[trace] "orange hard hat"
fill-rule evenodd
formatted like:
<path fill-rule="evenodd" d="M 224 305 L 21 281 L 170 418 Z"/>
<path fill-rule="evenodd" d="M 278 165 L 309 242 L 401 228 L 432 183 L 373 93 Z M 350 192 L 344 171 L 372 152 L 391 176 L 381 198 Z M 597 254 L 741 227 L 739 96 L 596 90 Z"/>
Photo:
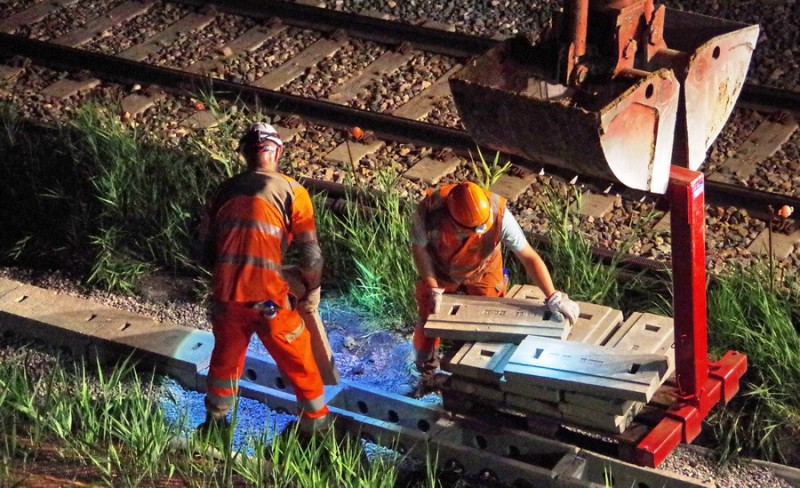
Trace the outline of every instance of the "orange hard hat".
<path fill-rule="evenodd" d="M 446 202 L 448 210 L 452 218 L 459 224 L 465 227 L 474 228 L 479 232 L 478 228 L 485 225 L 489 225 L 488 221 L 491 215 L 491 205 L 485 191 L 473 182 L 463 182 L 452 188 L 448 195 Z"/>

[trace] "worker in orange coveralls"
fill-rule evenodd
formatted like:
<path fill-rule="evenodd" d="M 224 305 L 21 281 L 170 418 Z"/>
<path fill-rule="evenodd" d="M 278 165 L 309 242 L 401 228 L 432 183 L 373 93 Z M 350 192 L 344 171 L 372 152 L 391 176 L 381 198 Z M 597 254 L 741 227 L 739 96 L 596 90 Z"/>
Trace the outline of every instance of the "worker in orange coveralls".
<path fill-rule="evenodd" d="M 528 242 L 518 222 L 506 207 L 506 199 L 471 182 L 443 186 L 437 190 L 428 190 L 426 197 L 421 200 L 412 221 L 411 238 L 412 253 L 418 274 L 415 294 L 418 306 L 419 319 L 414 330 L 413 343 L 416 354 L 415 365 L 423 377 L 432 375 L 439 366 L 438 350 L 439 339 L 425 337 L 423 326 L 431 313 L 438 313 L 443 295 L 461 292 L 467 295 L 494 297 L 505 297 L 507 282 L 502 261 L 502 244 L 511 250 L 523 265 L 529 280 L 539 285 L 547 296 L 546 305 L 551 312 L 560 314 L 572 323 L 579 317 L 579 305 L 555 288 L 546 264 Z"/>
<path fill-rule="evenodd" d="M 215 341 L 210 363 L 205 401 L 207 417 L 200 430 L 228 426 L 225 417 L 233 405 L 249 341 L 255 332 L 283 373 L 292 383 L 300 409 L 299 429 L 308 434 L 328 427 L 330 421 L 328 408 L 324 400 L 323 383 L 312 353 L 310 335 L 298 313 L 297 308 L 315 311 L 319 304 L 323 260 L 317 238 L 312 202 L 306 189 L 290 177 L 277 171 L 284 145 L 274 128 L 267 123 L 257 123 L 250 126 L 240 140 L 239 151 L 247 161 L 247 170 L 221 184 L 208 210 L 206 249 L 209 262 L 213 267 L 213 301 L 211 319 Z M 283 255 L 290 244 L 299 248 L 299 267 L 307 294 L 301 298 L 292 295 L 288 284 L 281 274 Z"/>

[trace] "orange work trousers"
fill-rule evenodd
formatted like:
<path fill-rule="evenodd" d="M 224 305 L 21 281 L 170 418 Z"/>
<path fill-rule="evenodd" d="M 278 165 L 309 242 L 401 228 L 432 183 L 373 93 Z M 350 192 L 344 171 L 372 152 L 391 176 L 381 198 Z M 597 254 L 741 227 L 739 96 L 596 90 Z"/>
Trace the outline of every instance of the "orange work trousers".
<path fill-rule="evenodd" d="M 280 308 L 275 317 L 268 319 L 258 310 L 245 305 L 232 302 L 222 303 L 218 302 L 214 306 L 211 323 L 215 342 L 211 357 L 207 385 L 206 406 L 211 414 L 217 417 L 225 416 L 234 403 L 238 380 L 242 373 L 248 345 L 253 334 L 257 335 L 284 375 L 292 384 L 303 417 L 320 418 L 329 412 L 324 400 L 324 389 L 321 377 L 313 356 L 309 333 L 297 311 Z"/>

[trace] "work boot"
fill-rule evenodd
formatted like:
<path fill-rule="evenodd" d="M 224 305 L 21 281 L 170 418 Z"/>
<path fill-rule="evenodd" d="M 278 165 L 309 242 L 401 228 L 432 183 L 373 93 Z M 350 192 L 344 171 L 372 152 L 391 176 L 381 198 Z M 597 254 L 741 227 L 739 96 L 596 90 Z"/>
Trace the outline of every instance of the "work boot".
<path fill-rule="evenodd" d="M 230 434 L 231 424 L 226 417 L 216 417 L 210 414 L 207 414 L 205 421 L 197 426 L 196 431 L 201 437 L 209 439 L 216 439 L 223 441 L 227 439 L 229 434 Z"/>

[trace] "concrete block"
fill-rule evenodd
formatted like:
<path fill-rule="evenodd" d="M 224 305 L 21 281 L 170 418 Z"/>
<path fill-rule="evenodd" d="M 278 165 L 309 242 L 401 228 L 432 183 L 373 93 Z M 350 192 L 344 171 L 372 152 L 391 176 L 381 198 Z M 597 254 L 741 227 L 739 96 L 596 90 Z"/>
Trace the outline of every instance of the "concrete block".
<path fill-rule="evenodd" d="M 488 384 L 474 381 L 454 375 L 447 380 L 447 382 L 445 386 L 462 393 L 478 397 L 486 401 L 499 404 L 503 404 L 505 393 L 499 389 L 497 385 L 493 386 Z"/>
<path fill-rule="evenodd" d="M 166 96 L 162 93 L 158 93 L 151 95 L 146 95 L 134 93 L 127 96 L 120 102 L 122 113 L 127 113 L 131 115 L 135 115 L 144 111 L 156 104 L 157 102 Z"/>
<path fill-rule="evenodd" d="M 503 175 L 491 186 L 490 190 L 503 196 L 512 202 L 516 201 L 530 186 L 536 179 L 538 175 L 533 172 L 526 172 L 523 176 L 519 176 L 508 174 Z"/>
<path fill-rule="evenodd" d="M 410 50 L 408 52 L 390 51 L 385 52 L 365 68 L 361 73 L 356 75 L 349 79 L 344 83 L 333 89 L 328 99 L 332 102 L 342 104 L 346 104 L 355 99 L 358 95 L 359 91 L 374 81 L 382 79 L 386 76 L 386 73 L 391 73 L 410 61 L 414 55 Z"/>
<path fill-rule="evenodd" d="M 0 20 L 0 32 L 7 33 L 11 33 L 19 27 L 35 23 L 41 20 L 48 15 L 59 9 L 76 3 L 79 0 L 53 0 L 49 1 L 36 2 L 27 8 L 10 16 Z"/>
<path fill-rule="evenodd" d="M 573 326 L 567 338 L 570 341 L 596 345 L 603 344 L 615 330 L 619 327 L 623 320 L 623 315 L 621 311 L 604 306 L 583 302 L 578 302 L 580 307 L 580 313 L 579 318 Z"/>
<path fill-rule="evenodd" d="M 24 68 L 18 67 L 14 67 L 0 64 L 0 81 L 4 81 L 3 82 L 15 79 L 24 71 Z"/>
<path fill-rule="evenodd" d="M 565 403 L 560 403 L 558 407 L 563 419 L 567 422 L 594 428 L 604 431 L 614 433 L 622 433 L 631 421 L 631 417 L 620 415 L 616 415 L 579 406 Z"/>
<path fill-rule="evenodd" d="M 97 34 L 120 25 L 126 21 L 148 11 L 154 2 L 154 0 L 145 0 L 143 1 L 130 1 L 122 3 L 99 17 L 95 18 L 84 24 L 81 28 L 75 29 L 50 41 L 65 46 L 76 47 L 89 41 Z"/>
<path fill-rule="evenodd" d="M 545 319 L 550 314 L 544 306 L 518 299 L 477 297 L 462 295 L 444 295 L 440 313 L 430 315 L 424 327 L 426 335 L 456 340 L 518 343 L 530 334 L 564 339 L 570 331 L 569 321 L 559 322 Z"/>
<path fill-rule="evenodd" d="M 85 354 L 92 340 L 92 333 L 104 324 L 103 316 L 108 314 L 111 308 L 95 304 L 79 298 L 63 295 L 30 285 L 15 286 L 10 283 L 4 283 L 7 292 L 0 296 L 0 332 L 36 339 L 70 349 L 74 355 L 79 356 Z"/>
<path fill-rule="evenodd" d="M 562 400 L 563 394 L 561 390 L 547 387 L 528 382 L 516 382 L 510 383 L 503 377 L 500 382 L 500 389 L 505 392 L 547 402 L 556 403 Z"/>
<path fill-rule="evenodd" d="M 775 258 L 781 260 L 788 258 L 794 250 L 796 245 L 800 242 L 800 230 L 797 230 L 788 235 L 783 233 L 773 231 L 772 240 L 772 253 Z M 748 247 L 752 253 L 767 256 L 769 255 L 769 233 L 768 229 L 763 229 Z"/>
<path fill-rule="evenodd" d="M 541 401 L 529 397 L 510 393 L 506 393 L 506 405 L 516 410 L 526 413 L 530 413 L 538 415 L 542 415 L 556 419 L 561 419 L 562 415 L 556 403 Z"/>
<path fill-rule="evenodd" d="M 617 332 L 607 341 L 606 346 L 627 353 L 641 353 L 666 354 L 672 347 L 674 343 L 674 335 L 673 318 L 661 316 L 648 313 L 633 313 Z"/>
<path fill-rule="evenodd" d="M 588 217 L 601 218 L 613 210 L 615 203 L 621 199 L 618 195 L 612 195 L 593 193 L 584 193 L 581 197 L 581 206 L 579 210 L 579 214 Z"/>
<path fill-rule="evenodd" d="M 20 288 L 23 284 L 23 283 L 8 279 L 0 277 L 0 298 L 16 289 Z"/>
<path fill-rule="evenodd" d="M 426 117 L 435 106 L 441 101 L 450 96 L 449 80 L 450 76 L 460 70 L 462 66 L 457 64 L 438 79 L 429 87 L 418 94 L 413 98 L 392 112 L 393 115 L 414 120 L 420 120 Z"/>
<path fill-rule="evenodd" d="M 668 364 L 665 356 L 650 354 L 624 354 L 599 346 L 564 341 L 541 337 L 529 336 L 523 341 L 509 360 L 505 370 L 505 378 L 508 384 L 525 384 L 532 383 L 543 386 L 613 398 L 619 398 L 647 402 L 665 379 Z"/>
<path fill-rule="evenodd" d="M 332 55 L 349 41 L 347 38 L 339 39 L 328 39 L 324 38 L 317 41 L 282 65 L 277 68 L 272 70 L 266 75 L 254 81 L 252 85 L 262 88 L 272 90 L 276 90 L 303 74 L 309 68 L 316 65 L 320 61 Z"/>
<path fill-rule="evenodd" d="M 49 85 L 40 91 L 40 94 L 51 97 L 61 99 L 67 98 L 76 94 L 82 91 L 89 90 L 99 85 L 101 80 L 97 79 L 73 80 L 68 78 L 64 78 Z"/>
<path fill-rule="evenodd" d="M 213 346 L 213 335 L 207 331 L 203 331 L 167 322 L 161 322 L 130 312 L 119 310 L 114 310 L 101 315 L 104 323 L 92 332 L 93 336 L 100 341 L 97 346 L 101 356 L 114 359 L 131 355 L 144 366 L 157 366 L 160 372 L 173 376 L 182 381 L 187 381 L 209 365 Z"/>
<path fill-rule="evenodd" d="M 455 171 L 462 161 L 457 158 L 452 158 L 446 161 L 441 161 L 433 158 L 425 157 L 416 163 L 402 175 L 411 181 L 421 181 L 431 185 L 435 185 L 445 176 Z"/>
<path fill-rule="evenodd" d="M 621 399 L 612 399 L 599 397 L 581 393 L 566 391 L 564 395 L 563 403 L 567 403 L 594 411 L 607 413 L 615 415 L 634 415 L 639 412 L 645 403 Z"/>
<path fill-rule="evenodd" d="M 222 47 L 218 51 L 219 55 L 211 59 L 207 59 L 195 62 L 186 68 L 186 71 L 193 73 L 202 74 L 212 71 L 223 63 L 224 59 L 239 55 L 245 52 L 252 52 L 259 48 L 271 38 L 287 29 L 285 25 L 270 27 L 260 25 L 251 28 L 240 36 Z"/>
<path fill-rule="evenodd" d="M 507 292 L 506 297 L 511 298 L 529 300 L 539 302 L 541 305 L 546 300 L 546 296 L 539 286 L 529 284 L 521 285 L 518 284 L 511 287 Z"/>
<path fill-rule="evenodd" d="M 133 46 L 128 49 L 117 54 L 117 56 L 134 61 L 142 61 L 152 54 L 159 52 L 163 47 L 174 43 L 178 38 L 182 34 L 202 29 L 215 20 L 216 15 L 207 15 L 196 13 L 190 13 L 167 28 L 163 30 L 139 44 Z"/>
<path fill-rule="evenodd" d="M 348 143 L 341 144 L 324 156 L 324 159 L 342 164 L 349 168 L 351 167 L 351 156 L 352 158 L 352 163 L 357 166 L 362 158 L 366 156 L 375 153 L 384 145 L 384 141 L 376 141 L 368 144 L 353 142 L 349 143 L 349 153 L 348 150 Z"/>
<path fill-rule="evenodd" d="M 462 376 L 497 385 L 502 377 L 505 365 L 509 358 L 516 348 L 515 344 L 504 343 L 476 342 L 474 343 L 465 343 L 452 358 L 442 363 L 442 369 Z"/>
<path fill-rule="evenodd" d="M 206 129 L 216 127 L 218 124 L 218 120 L 211 111 L 206 110 L 202 110 L 196 112 L 182 121 L 181 126 L 193 129 Z"/>

